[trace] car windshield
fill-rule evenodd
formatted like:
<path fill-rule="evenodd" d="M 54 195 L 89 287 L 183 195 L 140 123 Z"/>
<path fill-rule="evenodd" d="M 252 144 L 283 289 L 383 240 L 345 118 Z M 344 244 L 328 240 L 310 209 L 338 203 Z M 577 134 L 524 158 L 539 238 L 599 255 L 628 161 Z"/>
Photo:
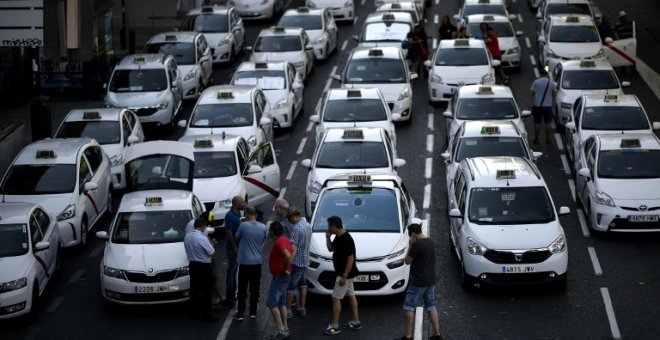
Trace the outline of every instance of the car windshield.
<path fill-rule="evenodd" d="M 365 25 L 362 36 L 362 42 L 400 42 L 404 40 L 412 28 L 410 23 L 386 21 L 387 22 L 376 22 Z"/>
<path fill-rule="evenodd" d="M 127 177 L 126 179 L 128 191 L 133 191 L 159 189 L 192 190 L 192 174 L 194 170 L 194 162 L 187 158 L 182 157 L 169 154 L 151 154 L 130 161 L 125 165 Z"/>
<path fill-rule="evenodd" d="M 75 164 L 38 164 L 33 165 L 12 165 L 5 176 L 1 189 L 3 195 L 31 195 L 58 194 L 69 193 L 73 192 L 76 184 L 76 168 Z"/>
<path fill-rule="evenodd" d="M 488 187 L 484 188 L 472 188 L 469 200 L 469 219 L 472 223 L 481 224 L 533 224 L 548 223 L 555 220 L 555 215 L 553 207 L 547 191 L 544 187 Z"/>
<path fill-rule="evenodd" d="M 521 137 L 468 137 L 460 139 L 455 155 L 456 154 L 454 161 L 459 162 L 467 158 L 494 156 L 508 156 L 525 158 L 529 158 L 524 142 Z"/>
<path fill-rule="evenodd" d="M 545 17 L 547 18 L 552 15 L 565 14 L 578 14 L 591 15 L 589 5 L 585 3 L 581 4 L 557 3 L 549 4 L 546 7 Z"/>
<path fill-rule="evenodd" d="M 386 108 L 383 102 L 379 99 L 349 99 L 345 100 L 328 100 L 325 105 L 323 116 L 323 122 L 356 122 L 379 121 L 384 121 L 388 120 Z"/>
<path fill-rule="evenodd" d="M 513 98 L 463 98 L 459 100 L 457 107 L 456 118 L 466 120 L 506 119 L 514 119 L 519 117 L 517 108 Z"/>
<path fill-rule="evenodd" d="M 303 49 L 302 46 L 301 37 L 297 35 L 294 36 L 291 35 L 287 36 L 262 36 L 258 37 L 254 47 L 254 52 L 279 52 L 300 51 Z"/>
<path fill-rule="evenodd" d="M 403 61 L 399 59 L 381 58 L 368 58 L 366 59 L 356 59 L 350 60 L 346 72 L 346 78 L 345 82 L 350 83 L 402 83 L 406 81 L 406 75 Z"/>
<path fill-rule="evenodd" d="M 584 109 L 581 125 L 583 130 L 649 130 L 649 124 L 645 113 L 640 107 L 634 106 L 605 106 L 601 107 L 588 107 Z"/>
<path fill-rule="evenodd" d="M 495 33 L 498 38 L 507 38 L 514 37 L 513 28 L 510 22 L 488 22 L 488 25 L 493 28 Z M 477 35 L 480 31 L 480 23 L 476 22 L 477 23 L 470 23 L 467 28 L 467 36 L 473 37 Z"/>
<path fill-rule="evenodd" d="M 385 168 L 389 167 L 387 152 L 382 142 L 327 142 L 322 144 L 319 150 L 316 163 L 316 168 L 347 169 L 378 168 Z"/>
<path fill-rule="evenodd" d="M 590 70 L 580 69 L 582 70 L 566 71 L 565 70 L 562 82 L 562 88 L 565 89 L 590 90 L 615 89 L 619 89 L 619 84 L 615 72 L 612 70 Z"/>
<path fill-rule="evenodd" d="M 166 90 L 168 87 L 166 73 L 164 69 L 128 69 L 124 70 L 116 70 L 113 74 L 108 91 L 115 92 L 158 92 Z"/>
<path fill-rule="evenodd" d="M 231 84 L 234 85 L 246 85 L 257 86 L 264 90 L 277 90 L 286 89 L 286 82 L 284 70 L 253 70 L 251 71 L 240 71 L 235 74 Z"/>
<path fill-rule="evenodd" d="M 660 178 L 660 172 L 657 170 L 660 169 L 660 150 L 655 150 L 631 148 L 630 149 L 608 150 L 600 151 L 598 162 L 598 178 L 633 179 Z"/>
<path fill-rule="evenodd" d="M 112 230 L 112 242 L 119 244 L 150 244 L 182 242 L 185 236 L 185 227 L 192 217 L 191 210 L 171 210 L 169 211 L 151 211 L 129 212 L 120 212 L 115 220 L 114 226 Z"/>
<path fill-rule="evenodd" d="M 589 25 L 578 26 L 576 25 L 567 25 L 565 26 L 553 26 L 550 32 L 549 38 L 551 42 L 566 43 L 576 43 L 601 42 L 595 26 Z"/>
<path fill-rule="evenodd" d="M 106 121 L 93 120 L 89 121 L 65 121 L 55 136 L 57 138 L 75 138 L 86 137 L 96 139 L 98 143 L 102 145 L 113 144 L 117 144 L 121 142 L 121 134 L 119 124 L 117 121 Z"/>
<path fill-rule="evenodd" d="M 145 48 L 144 53 L 157 53 L 168 54 L 173 55 L 178 65 L 192 65 L 196 64 L 195 48 L 193 43 L 189 42 L 163 42 L 161 43 L 152 43 L 148 44 Z"/>
<path fill-rule="evenodd" d="M 294 28 L 302 28 L 306 30 L 321 30 L 323 21 L 321 15 L 286 15 L 282 16 L 277 26 L 283 27 Z"/>
<path fill-rule="evenodd" d="M 210 104 L 198 105 L 196 106 L 192 115 L 190 127 L 201 127 L 205 128 L 220 127 L 234 127 L 249 126 L 253 124 L 254 116 L 251 103 L 227 103 L 223 104 Z"/>
<path fill-rule="evenodd" d="M 195 162 L 194 167 L 195 171 L 194 178 L 200 179 L 201 178 L 215 178 L 232 176 L 237 174 L 236 161 L 235 153 L 229 151 L 227 152 L 195 152 Z"/>
<path fill-rule="evenodd" d="M 195 31 L 205 33 L 225 33 L 229 31 L 228 17 L 227 14 L 200 14 L 198 15 L 193 15 L 185 17 L 181 26 L 181 31 Z"/>
<path fill-rule="evenodd" d="M 29 249 L 29 243 L 27 227 L 25 224 L 0 224 L 0 258 L 18 256 L 26 254 Z"/>
<path fill-rule="evenodd" d="M 464 7 L 463 13 L 463 17 L 466 17 L 470 15 L 477 14 L 485 14 L 502 15 L 506 16 L 506 10 L 503 5 L 468 5 Z"/>
<path fill-rule="evenodd" d="M 382 188 L 338 188 L 326 190 L 317 203 L 317 208 L 314 214 L 313 224 L 313 230 L 317 232 L 323 232 L 327 230 L 327 218 L 331 216 L 339 216 L 345 229 L 350 232 L 382 232 L 397 233 L 401 231 L 396 194 L 393 190 Z"/>
<path fill-rule="evenodd" d="M 488 56 L 485 49 L 481 48 L 444 48 L 436 50 L 435 65 L 440 66 L 479 66 L 488 65 Z"/>

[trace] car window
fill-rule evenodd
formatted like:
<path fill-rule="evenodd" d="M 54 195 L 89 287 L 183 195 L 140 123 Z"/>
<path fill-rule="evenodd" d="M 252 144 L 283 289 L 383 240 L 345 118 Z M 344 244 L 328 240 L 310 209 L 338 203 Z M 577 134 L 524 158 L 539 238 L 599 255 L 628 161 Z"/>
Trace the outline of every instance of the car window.
<path fill-rule="evenodd" d="M 123 144 L 126 145 L 128 144 L 128 137 L 132 134 L 132 130 L 131 125 L 127 118 L 128 114 L 127 114 L 122 117 L 122 128 Z"/>
<path fill-rule="evenodd" d="M 270 144 L 264 144 L 259 147 L 254 151 L 250 157 L 249 161 L 249 165 L 257 165 L 263 168 L 274 164 L 275 163 L 273 155 L 273 151 Z"/>
<path fill-rule="evenodd" d="M 103 153 L 102 149 L 98 146 L 91 146 L 84 150 L 84 154 L 88 161 L 91 168 L 91 171 L 95 173 L 99 168 L 103 160 Z"/>
<path fill-rule="evenodd" d="M 82 193 L 84 188 L 84 184 L 92 180 L 92 175 L 90 167 L 85 157 L 81 157 L 80 160 L 78 172 L 79 189 L 80 193 Z"/>
<path fill-rule="evenodd" d="M 33 213 L 39 225 L 39 227 L 43 235 L 47 235 L 46 234 L 50 225 L 50 219 L 47 213 L 42 210 L 43 209 L 36 208 Z"/>
<path fill-rule="evenodd" d="M 205 210 L 204 206 L 201 203 L 198 198 L 194 195 L 192 195 L 192 203 L 193 215 L 196 217 L 200 216 L 202 212 L 206 211 Z"/>
<path fill-rule="evenodd" d="M 42 241 L 43 237 L 42 233 L 40 229 L 39 224 L 34 215 L 30 216 L 29 224 L 32 241 L 33 246 L 38 242 Z"/>
<path fill-rule="evenodd" d="M 582 114 L 582 110 L 583 102 L 581 97 L 576 100 L 576 104 L 573 108 L 574 121 L 577 129 L 580 125 L 580 118 Z"/>
<path fill-rule="evenodd" d="M 238 148 L 237 156 L 239 165 L 240 173 L 244 173 L 246 167 L 247 149 L 247 145 Z"/>

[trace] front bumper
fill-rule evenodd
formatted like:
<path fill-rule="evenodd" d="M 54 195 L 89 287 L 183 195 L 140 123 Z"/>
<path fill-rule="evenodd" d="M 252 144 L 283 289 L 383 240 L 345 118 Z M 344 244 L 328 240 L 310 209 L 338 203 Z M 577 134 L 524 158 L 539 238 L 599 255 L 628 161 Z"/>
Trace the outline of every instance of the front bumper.
<path fill-rule="evenodd" d="M 325 60 L 327 59 L 329 55 L 329 50 L 325 48 L 328 46 L 328 42 L 329 41 L 325 40 L 321 43 L 315 44 L 313 45 L 313 49 L 314 55 L 317 60 Z"/>
<path fill-rule="evenodd" d="M 559 279 L 567 273 L 568 255 L 568 250 L 559 253 L 551 254 L 546 259 L 541 262 L 535 263 L 526 263 L 513 261 L 509 263 L 495 263 L 481 255 L 472 255 L 463 250 L 463 257 L 465 273 L 471 277 L 477 282 L 493 285 L 519 284 L 548 283 Z M 509 267 L 533 268 L 531 270 L 524 272 L 509 273 L 505 270 Z"/>
<path fill-rule="evenodd" d="M 199 78 L 198 77 L 194 77 L 190 79 L 182 82 L 183 99 L 194 99 L 198 97 L 201 91 L 201 87 Z"/>
<path fill-rule="evenodd" d="M 560 106 L 561 107 L 557 107 L 557 119 L 558 123 L 562 126 L 565 126 L 566 122 L 568 122 L 570 117 L 571 117 L 571 111 L 572 110 L 563 108 Z"/>
<path fill-rule="evenodd" d="M 392 113 L 398 113 L 401 115 L 401 119 L 397 121 L 407 121 L 411 119 L 412 111 L 412 94 L 408 97 L 402 100 L 392 101 L 385 98 L 390 109 Z"/>
<path fill-rule="evenodd" d="M 232 45 L 231 43 L 220 46 L 218 46 L 214 47 L 213 58 L 213 63 L 225 63 L 229 62 L 231 58 L 231 54 L 233 53 L 232 49 Z"/>
<path fill-rule="evenodd" d="M 81 232 L 80 228 L 81 224 L 81 217 L 77 212 L 76 216 L 69 219 L 58 222 L 58 229 L 61 243 L 64 248 L 75 246 L 80 244 L 81 238 Z M 92 228 L 89 225 L 88 228 Z"/>
<path fill-rule="evenodd" d="M 503 54 L 501 59 L 502 67 L 505 68 L 514 68 L 522 66 L 520 61 L 521 57 L 520 53 L 515 53 L 513 54 Z"/>
<path fill-rule="evenodd" d="M 158 304 L 177 303 L 189 300 L 190 288 L 189 281 L 189 276 L 178 277 L 173 280 L 164 282 L 144 283 L 131 282 L 121 279 L 106 276 L 101 273 L 101 290 L 103 298 L 108 301 L 119 304 L 134 305 Z M 153 290 L 153 293 L 136 293 L 140 289 Z"/>
<path fill-rule="evenodd" d="M 171 101 L 166 108 L 160 110 L 155 107 L 129 108 L 135 112 L 143 126 L 148 125 L 159 127 L 171 124 L 172 120 L 172 109 L 170 106 L 175 104 Z"/>
<path fill-rule="evenodd" d="M 352 21 L 354 20 L 355 12 L 354 5 L 352 6 L 337 8 L 332 8 L 330 9 L 332 13 L 335 20 L 336 21 Z"/>
<path fill-rule="evenodd" d="M 248 20 L 267 19 L 273 18 L 274 14 L 274 5 L 267 4 L 263 5 L 259 4 L 255 6 L 245 7 L 238 8 L 238 14 L 244 19 Z"/>
<path fill-rule="evenodd" d="M 3 301 L 0 305 L 0 320 L 12 318 L 27 314 L 31 311 L 32 303 L 31 293 L 32 289 L 32 285 L 30 282 L 26 287 L 8 292 L 0 294 L 0 301 Z"/>
<path fill-rule="evenodd" d="M 290 104 L 289 107 L 281 109 L 273 110 L 272 112 L 272 116 L 274 120 L 274 128 L 287 128 L 292 126 L 293 122 L 293 108 Z"/>
<path fill-rule="evenodd" d="M 632 216 L 658 215 L 658 211 L 636 211 L 638 204 L 630 207 L 611 207 L 595 203 L 591 201 L 589 222 L 592 228 L 598 231 L 608 232 L 660 232 L 660 221 L 656 222 L 633 222 L 628 219 Z"/>

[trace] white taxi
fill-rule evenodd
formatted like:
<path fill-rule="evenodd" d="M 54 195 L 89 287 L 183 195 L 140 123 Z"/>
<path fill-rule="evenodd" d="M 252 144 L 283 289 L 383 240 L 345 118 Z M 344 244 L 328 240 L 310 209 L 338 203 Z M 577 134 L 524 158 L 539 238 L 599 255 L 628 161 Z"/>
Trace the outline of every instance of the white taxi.
<path fill-rule="evenodd" d="M 309 8 L 325 8 L 329 9 L 333 16 L 336 21 L 348 21 L 353 22 L 355 19 L 355 5 L 354 0 L 306 0 L 306 6 Z"/>
<path fill-rule="evenodd" d="M 70 247 L 76 245 L 83 247 L 87 244 L 87 234 L 104 213 L 112 214 L 113 202 L 112 197 L 113 191 L 109 158 L 95 140 L 88 138 L 70 138 L 66 139 L 46 139 L 34 142 L 25 147 L 16 157 L 4 176 L 0 190 L 3 202 L 24 202 L 40 204 L 50 214 L 54 215 L 59 222 L 58 226 L 62 247 Z"/>
<path fill-rule="evenodd" d="M 286 0 L 227 0 L 227 6 L 234 7 L 237 9 L 240 16 L 246 19 L 270 19 L 275 18 L 276 14 L 284 10 L 287 4 Z"/>
<path fill-rule="evenodd" d="M 501 15 L 506 17 L 511 20 L 515 20 L 517 16 L 513 14 L 509 14 L 503 0 L 465 0 L 458 13 L 453 16 L 454 19 L 459 27 L 465 24 L 468 16 L 476 14 L 493 15 Z"/>
<path fill-rule="evenodd" d="M 579 154 L 580 147 L 591 135 L 637 133 L 646 132 L 653 133 L 654 130 L 660 130 L 660 122 L 650 122 L 647 114 L 638 98 L 634 95 L 595 95 L 579 97 L 573 106 L 571 121 L 566 123 L 565 142 L 568 155 L 570 160 L 574 160 L 575 155 Z"/>
<path fill-rule="evenodd" d="M 246 85 L 257 86 L 263 91 L 271 105 L 271 114 L 274 128 L 288 128 L 293 126 L 293 121 L 303 112 L 303 95 L 304 85 L 301 77 L 292 63 L 288 62 L 243 62 L 236 70 L 230 82 L 230 85 Z"/>
<path fill-rule="evenodd" d="M 206 134 L 219 134 L 223 133 L 241 136 L 246 139 L 252 148 L 271 141 L 273 132 L 270 104 L 263 90 L 258 87 L 243 85 L 219 85 L 207 88 L 198 100 L 191 114 L 189 122 L 183 120 L 179 121 L 179 126 L 186 128 L 184 136 Z"/>
<path fill-rule="evenodd" d="M 57 223 L 55 217 L 45 212 L 41 206 L 28 203 L 0 203 L 0 320 L 17 317 L 29 313 L 35 314 L 39 305 L 39 300 L 51 280 L 61 268 L 61 255 L 60 242 Z"/>
<path fill-rule="evenodd" d="M 233 197 L 238 196 L 244 197 L 246 202 L 253 206 L 257 206 L 279 196 L 280 184 L 280 169 L 275 155 L 275 151 L 271 143 L 264 144 L 251 151 L 249 145 L 242 137 L 222 134 L 198 135 L 182 137 L 179 142 L 193 145 L 195 162 L 194 169 L 193 192 L 203 203 L 207 211 L 211 211 L 215 217 L 210 224 L 215 227 L 222 226 L 224 222 L 223 218 L 231 207 Z"/>
<path fill-rule="evenodd" d="M 314 66 L 313 60 L 314 58 L 314 49 L 311 40 L 303 28 L 287 28 L 274 26 L 270 28 L 262 29 L 255 41 L 254 47 L 249 46 L 245 49 L 252 52 L 249 60 L 253 62 L 282 62 L 287 61 L 292 62 L 304 81 L 312 71 Z"/>
<path fill-rule="evenodd" d="M 376 8 L 375 13 L 390 12 L 400 12 L 409 13 L 415 23 L 422 23 L 423 15 L 416 3 L 412 2 L 397 2 L 393 3 L 384 3 Z"/>
<path fill-rule="evenodd" d="M 610 64 L 605 59 L 598 59 L 596 60 L 581 60 L 563 61 L 555 66 L 550 72 L 550 77 L 557 85 L 557 91 L 554 100 L 554 112 L 559 128 L 563 128 L 566 122 L 570 120 L 572 115 L 572 107 L 579 96 L 586 95 L 623 95 L 622 87 L 631 86 L 629 81 L 620 82 L 615 72 Z"/>
<path fill-rule="evenodd" d="M 180 73 L 183 77 L 182 82 L 183 99 L 192 99 L 197 98 L 205 87 L 213 84 L 212 53 L 210 48 L 203 34 L 196 32 L 173 32 L 161 33 L 154 36 L 146 43 L 143 53 L 157 53 L 168 54 L 174 56 Z"/>
<path fill-rule="evenodd" d="M 233 63 L 236 56 L 242 52 L 245 46 L 245 30 L 242 19 L 238 14 L 237 8 L 224 6 L 212 5 L 190 10 L 183 19 L 182 23 L 179 28 L 182 31 L 194 31 L 201 32 L 204 36 L 211 49 L 213 58 L 213 63 Z"/>
<path fill-rule="evenodd" d="M 413 0 L 412 2 L 416 8 L 418 13 L 420 13 L 420 18 L 423 18 L 425 13 L 426 5 L 431 1 L 427 0 Z M 385 5 L 398 4 L 407 2 L 408 1 L 403 2 L 399 0 L 375 0 L 374 5 L 375 3 L 376 9 Z"/>
<path fill-rule="evenodd" d="M 385 47 L 377 48 L 357 47 L 352 52 L 348 60 L 343 74 L 335 74 L 333 79 L 340 80 L 342 88 L 357 88 L 374 87 L 380 89 L 392 114 L 399 114 L 401 118 L 394 121 L 408 121 L 412 120 L 412 107 L 413 90 L 410 82 L 418 77 L 418 73 L 410 72 L 406 61 L 399 47 Z"/>
<path fill-rule="evenodd" d="M 638 134 L 618 134 L 594 135 L 587 139 L 580 150 L 576 183 L 575 187 L 578 204 L 582 205 L 588 217 L 588 225 L 591 230 L 597 232 L 660 232 L 660 221 L 658 212 L 660 208 L 660 199 L 657 194 L 660 187 L 660 175 L 658 171 L 660 164 L 660 140 L 653 133 L 640 133 Z"/>
<path fill-rule="evenodd" d="M 538 4 L 537 9 L 536 18 L 544 24 L 551 16 L 558 15 L 587 15 L 593 17 L 595 13 L 593 12 L 590 0 L 543 0 Z"/>
<path fill-rule="evenodd" d="M 332 176 L 348 172 L 381 173 L 396 175 L 398 168 L 405 165 L 405 160 L 398 158 L 395 146 L 387 131 L 381 128 L 353 128 L 341 129 L 333 128 L 325 131 L 317 146 L 311 159 L 303 159 L 301 165 L 309 169 L 306 188 L 305 207 L 307 216 L 311 216 L 323 183 Z"/>
<path fill-rule="evenodd" d="M 420 219 L 416 218 L 417 210 L 414 202 L 400 177 L 392 175 L 361 174 L 339 175 L 331 178 L 326 181 L 320 194 L 318 203 L 311 221 L 313 231 L 310 246 L 310 264 L 307 269 L 308 287 L 310 291 L 317 294 L 330 295 L 336 280 L 332 262 L 332 254 L 326 247 L 325 232 L 327 228 L 327 218 L 334 215 L 341 218 L 344 229 L 350 233 L 356 245 L 356 264 L 359 274 L 354 280 L 355 295 L 382 296 L 396 294 L 404 292 L 409 282 L 410 267 L 403 263 L 408 250 L 409 238 L 406 228 L 411 224 L 423 224 Z M 423 232 L 427 233 L 427 228 L 423 226 Z"/>
<path fill-rule="evenodd" d="M 514 68 L 519 71 L 521 64 L 521 48 L 517 38 L 523 35 L 522 31 L 515 31 L 510 21 L 507 17 L 500 15 L 489 15 L 477 14 L 467 16 L 467 35 L 474 38 L 480 31 L 480 24 L 485 23 L 492 27 L 497 37 L 500 50 L 501 50 L 501 66 L 505 68 Z"/>
<path fill-rule="evenodd" d="M 122 189 L 125 185 L 124 165 L 123 158 L 125 148 L 132 144 L 144 141 L 144 133 L 138 118 L 133 112 L 127 109 L 76 109 L 69 112 L 55 134 L 55 138 L 93 138 L 99 143 L 109 158 L 111 163 L 113 189 Z"/>
<path fill-rule="evenodd" d="M 484 284 L 496 285 L 516 283 L 530 284 L 551 283 L 563 288 L 566 284 L 568 260 L 567 240 L 557 215 L 569 214 L 569 207 L 561 207 L 557 212 L 548 188 L 536 166 L 527 159 L 514 157 L 478 157 L 463 159 L 453 181 L 448 183 L 450 228 L 450 238 L 461 265 L 462 284 L 464 289 L 471 289 Z"/>
<path fill-rule="evenodd" d="M 354 40 L 358 41 L 360 47 L 371 47 L 375 48 L 390 47 L 402 48 L 402 41 L 406 39 L 409 32 L 411 32 L 416 22 L 409 13 L 401 12 L 377 12 L 371 14 L 366 18 L 360 35 L 353 36 Z M 405 57 L 407 54 L 407 49 L 403 49 L 402 52 Z"/>
<path fill-rule="evenodd" d="M 500 60 L 493 60 L 483 41 L 475 39 L 458 39 L 454 40 L 441 40 L 431 60 L 424 61 L 424 65 L 429 68 L 428 87 L 428 97 L 430 103 L 434 103 L 448 101 L 462 86 L 479 84 L 488 85 L 495 85 L 495 77 L 494 68 L 501 65 Z"/>
<path fill-rule="evenodd" d="M 449 137 L 455 135 L 460 125 L 465 121 L 478 120 L 503 120 L 512 121 L 526 140 L 527 134 L 522 118 L 531 116 L 531 111 L 525 109 L 521 112 L 511 89 L 507 86 L 495 85 L 497 86 L 487 86 L 472 85 L 462 87 L 452 98 L 443 115 L 446 119 L 447 142 Z"/>
<path fill-rule="evenodd" d="M 393 120 L 400 120 L 400 114 L 396 113 L 392 114 L 382 94 L 378 88 L 361 88 L 343 89 L 333 88 L 323 93 L 319 112 L 311 116 L 309 120 L 316 124 L 316 143 L 320 141 L 325 130 L 331 128 L 369 127 L 382 128 L 386 130 L 392 139 L 393 143 L 396 143 L 396 135 Z"/>
<path fill-rule="evenodd" d="M 288 28 L 303 28 L 309 37 L 310 43 L 314 49 L 314 56 L 316 60 L 327 60 L 332 52 L 337 51 L 338 37 L 338 29 L 336 24 L 329 9 L 325 8 L 315 9 L 311 9 L 307 7 L 298 7 L 300 8 L 287 10 L 280 19 L 277 26 Z"/>
<path fill-rule="evenodd" d="M 137 114 L 143 127 L 150 125 L 171 129 L 175 124 L 175 118 L 181 108 L 183 99 L 182 84 L 183 79 L 173 56 L 161 54 L 140 54 L 126 56 L 115 66 L 110 79 L 105 100 L 105 106 L 109 108 L 128 108 Z"/>
<path fill-rule="evenodd" d="M 540 35 L 537 40 L 538 42 L 540 63 L 551 68 L 561 60 L 602 58 L 606 57 L 596 26 L 591 16 L 585 15 L 553 15 L 544 24 Z"/>

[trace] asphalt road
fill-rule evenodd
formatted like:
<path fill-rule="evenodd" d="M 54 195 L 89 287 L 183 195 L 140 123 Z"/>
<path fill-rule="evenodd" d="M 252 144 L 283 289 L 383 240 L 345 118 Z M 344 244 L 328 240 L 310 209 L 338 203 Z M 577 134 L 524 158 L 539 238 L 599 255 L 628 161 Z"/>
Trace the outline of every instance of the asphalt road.
<path fill-rule="evenodd" d="M 414 84 L 414 111 L 411 125 L 397 126 L 398 153 L 408 162 L 399 172 L 417 205 L 420 217 L 428 220 L 431 238 L 437 243 L 436 271 L 439 278 L 437 290 L 442 332 L 445 339 L 605 339 L 609 338 L 660 339 L 660 268 L 657 261 L 660 256 L 660 235 L 618 235 L 596 238 L 584 230 L 571 190 L 572 175 L 565 159 L 561 136 L 557 134 L 554 145 L 534 146 L 543 156 L 537 163 L 550 189 L 556 205 L 571 207 L 571 214 L 561 217 L 569 245 L 569 275 L 566 291 L 554 291 L 533 287 L 467 293 L 460 288 L 460 270 L 455 256 L 449 251 L 444 164 L 439 154 L 445 150 L 443 106 L 430 107 L 426 97 L 426 78 L 420 77 Z M 180 339 L 185 338 L 208 339 L 267 339 L 274 326 L 265 307 L 261 307 L 258 319 L 238 323 L 226 318 L 228 312 L 220 311 L 218 323 L 204 323 L 188 320 L 185 306 L 110 307 L 103 304 L 99 290 L 99 264 L 102 254 L 102 242 L 92 237 L 86 250 L 66 252 L 63 274 L 47 291 L 35 321 L 24 319 L 0 323 L 0 339 Z M 281 171 L 284 197 L 296 206 L 303 206 L 307 171 L 298 165 L 302 159 L 311 158 L 314 143 L 309 120 L 326 85 L 337 87 L 337 82 L 329 82 L 331 73 L 342 70 L 351 49 L 357 45 L 350 36 L 358 33 L 367 14 L 375 8 L 372 1 L 357 0 L 358 21 L 353 24 L 340 24 L 339 49 L 326 63 L 317 65 L 305 87 L 305 112 L 290 131 L 276 133 L 274 142 Z M 402 295 L 383 298 L 359 298 L 361 319 L 364 327 L 361 331 L 345 331 L 339 338 L 364 339 L 392 339 L 403 335 Z M 637 22 L 639 35 L 638 55 L 656 72 L 660 71 L 660 41 L 652 35 L 660 29 L 655 14 L 660 13 L 660 5 L 652 1 L 630 0 L 622 9 L 614 0 L 602 0 L 597 3 L 602 12 L 613 15 L 624 8 Z M 528 89 L 535 76 L 533 70 L 536 55 L 536 22 L 525 0 L 511 0 L 510 12 L 520 14 L 513 27 L 526 33 L 519 39 L 523 53 L 521 73 L 511 73 L 511 86 L 521 107 L 528 109 L 531 105 Z M 308 317 L 289 320 L 293 339 L 323 339 L 322 330 L 331 318 L 330 297 L 312 296 L 308 302 Z M 653 120 L 660 121 L 660 101 L 637 73 L 619 72 L 620 80 L 632 81 L 632 86 L 625 92 L 637 94 Z M 457 12 L 458 0 L 434 1 L 433 6 L 427 9 L 427 33 L 435 34 L 438 26 L 436 16 L 451 15 Z M 218 67 L 215 72 L 216 85 L 228 82 L 236 65 Z M 247 23 L 248 43 L 252 43 L 260 29 L 271 24 L 263 23 Z M 179 128 L 172 136 L 150 135 L 151 139 L 177 139 L 184 130 Z M 269 281 L 269 274 L 262 276 L 262 297 Z M 106 217 L 93 231 L 106 230 L 108 221 Z M 187 103 L 183 115 L 188 116 L 194 103 Z M 423 334 L 428 338 L 429 324 L 424 319 Z M 527 130 L 533 132 L 532 121 L 527 120 Z M 270 214 L 270 206 L 264 205 L 261 209 Z M 221 245 L 216 253 L 225 254 Z M 343 321 L 349 316 L 344 309 Z"/>

